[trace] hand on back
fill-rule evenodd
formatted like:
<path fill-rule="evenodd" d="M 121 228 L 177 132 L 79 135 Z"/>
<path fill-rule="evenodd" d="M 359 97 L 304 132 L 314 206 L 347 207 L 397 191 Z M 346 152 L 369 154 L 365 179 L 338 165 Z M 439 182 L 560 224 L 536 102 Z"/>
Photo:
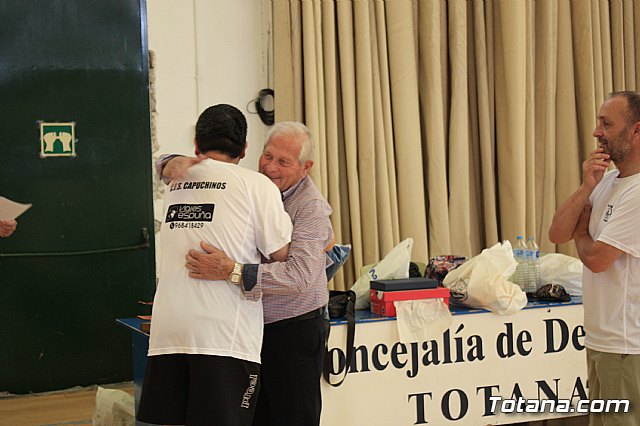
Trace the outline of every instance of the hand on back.
<path fill-rule="evenodd" d="M 186 173 L 189 168 L 199 163 L 208 157 L 200 155 L 196 157 L 177 156 L 170 159 L 164 167 L 162 171 L 163 178 L 164 177 L 172 179 L 170 180 L 182 178 Z"/>

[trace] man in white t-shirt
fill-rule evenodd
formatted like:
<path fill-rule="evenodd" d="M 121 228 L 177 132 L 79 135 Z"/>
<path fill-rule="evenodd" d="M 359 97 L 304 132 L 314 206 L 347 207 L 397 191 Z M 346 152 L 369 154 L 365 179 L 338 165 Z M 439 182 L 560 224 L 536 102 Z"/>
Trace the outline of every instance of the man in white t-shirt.
<path fill-rule="evenodd" d="M 240 111 L 230 105 L 217 105 L 208 108 L 200 116 L 196 125 L 196 153 L 208 157 L 187 171 L 184 177 L 172 181 L 166 191 L 164 212 L 165 218 L 160 232 L 162 253 L 158 285 L 154 299 L 147 366 L 138 412 L 138 421 L 155 424 L 250 425 L 259 388 L 259 368 L 263 329 L 263 311 L 259 291 L 245 291 L 241 284 L 241 263 L 260 263 L 261 256 L 281 261 L 287 257 L 292 228 L 290 217 L 284 210 L 279 189 L 268 179 L 259 173 L 237 166 L 246 148 L 246 119 Z M 199 245 L 201 241 L 231 252 L 239 263 L 227 280 L 215 282 L 191 278 L 185 264 L 185 257 L 190 249 Z"/>
<path fill-rule="evenodd" d="M 624 399 L 630 401 L 630 413 L 591 413 L 589 425 L 640 425 L 640 92 L 615 92 L 601 106 L 598 116 L 598 124 L 593 133 L 600 145 L 583 164 L 583 182 L 576 192 L 562 204 L 556 213 L 549 231 L 550 240 L 556 244 L 574 240 L 580 258 L 584 264 L 583 283 L 584 324 L 586 333 L 585 344 L 587 352 L 589 399 Z M 616 169 L 607 171 L 611 161 L 615 163 Z"/>

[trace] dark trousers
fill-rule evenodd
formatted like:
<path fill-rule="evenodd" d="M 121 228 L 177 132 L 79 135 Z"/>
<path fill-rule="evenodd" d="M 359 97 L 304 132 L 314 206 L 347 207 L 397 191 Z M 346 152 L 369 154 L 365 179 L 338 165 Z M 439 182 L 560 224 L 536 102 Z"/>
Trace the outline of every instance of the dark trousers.
<path fill-rule="evenodd" d="M 146 366 L 145 377 L 137 413 L 137 420 L 146 424 L 169 425 L 205 425 L 248 426 L 252 424 L 252 418 L 257 402 L 257 394 L 259 390 L 259 364 L 234 358 L 208 355 L 169 354 L 148 357 Z"/>
<path fill-rule="evenodd" d="M 319 426 L 321 409 L 321 398 L 320 383 L 325 341 L 325 330 L 322 316 L 319 312 L 315 318 L 296 320 L 285 320 L 265 325 L 261 359 L 260 391 L 252 426 Z"/>

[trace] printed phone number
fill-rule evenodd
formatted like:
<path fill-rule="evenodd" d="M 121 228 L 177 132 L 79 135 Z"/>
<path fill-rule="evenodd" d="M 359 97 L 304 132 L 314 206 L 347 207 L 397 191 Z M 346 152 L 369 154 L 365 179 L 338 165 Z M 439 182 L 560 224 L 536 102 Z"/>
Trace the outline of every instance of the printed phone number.
<path fill-rule="evenodd" d="M 203 223 L 177 222 L 173 222 L 169 224 L 170 229 L 185 229 L 183 228 L 197 229 L 201 228 L 205 225 Z"/>

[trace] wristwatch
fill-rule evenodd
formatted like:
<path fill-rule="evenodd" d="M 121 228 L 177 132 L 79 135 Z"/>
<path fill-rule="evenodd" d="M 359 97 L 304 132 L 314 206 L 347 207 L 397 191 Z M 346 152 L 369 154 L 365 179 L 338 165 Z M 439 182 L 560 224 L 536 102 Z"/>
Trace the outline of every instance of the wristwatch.
<path fill-rule="evenodd" d="M 231 283 L 238 284 L 241 282 L 242 278 L 242 264 L 238 262 L 235 262 L 234 267 L 228 278 L 228 279 Z"/>

